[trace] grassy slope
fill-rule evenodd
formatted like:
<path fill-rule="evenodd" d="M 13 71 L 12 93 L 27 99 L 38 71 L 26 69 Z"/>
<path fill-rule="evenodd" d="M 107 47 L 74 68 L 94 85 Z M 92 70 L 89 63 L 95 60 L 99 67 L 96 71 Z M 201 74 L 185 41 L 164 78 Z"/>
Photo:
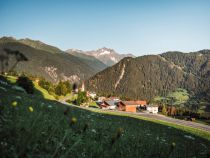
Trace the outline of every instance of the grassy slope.
<path fill-rule="evenodd" d="M 206 157 L 207 151 L 210 144 L 209 140 L 203 138 L 209 138 L 209 133 L 195 135 L 195 132 L 190 130 L 184 131 L 179 129 L 173 125 L 164 123 L 147 121 L 142 118 L 133 118 L 125 115 L 119 116 L 110 112 L 106 113 L 102 113 L 98 111 L 90 111 L 70 106 L 67 115 L 64 115 L 64 111 L 67 107 L 55 101 L 45 99 L 39 95 L 32 96 L 10 89 L 0 89 L 1 118 L 3 118 L 1 124 L 2 128 L 0 128 L 0 149 L 1 157 L 9 156 L 10 157 L 52 157 L 52 155 L 55 157 L 141 157 L 194 157 Z M 122 128 L 123 130 L 122 136 L 111 146 L 111 140 L 114 134 L 115 135 L 118 128 Z M 75 125 L 70 126 L 70 121 L 73 116 L 78 120 Z M 15 107 L 10 104 L 14 101 L 18 101 L 18 105 Z M 177 143 L 173 151 L 171 147 L 172 142 Z M 83 130 L 86 124 L 88 124 L 88 129 L 84 132 Z M 29 112 L 29 106 L 33 107 L 33 112 Z"/>

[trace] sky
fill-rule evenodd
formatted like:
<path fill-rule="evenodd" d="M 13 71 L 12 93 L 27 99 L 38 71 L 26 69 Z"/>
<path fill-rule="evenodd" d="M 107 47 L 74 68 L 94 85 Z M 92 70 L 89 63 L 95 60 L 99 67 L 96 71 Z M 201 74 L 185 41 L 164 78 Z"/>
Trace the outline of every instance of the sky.
<path fill-rule="evenodd" d="M 111 48 L 120 53 L 131 53 L 137 56 L 148 54 L 153 54 L 162 53 L 168 51 L 181 51 L 185 52 L 196 51 L 203 49 L 210 49 L 210 0 L 55 0 L 0 0 L 0 37 L 5 36 L 12 36 L 18 39 L 23 38 L 28 38 L 41 41 L 48 44 L 56 46 L 63 50 L 73 48 L 83 50 L 94 50 L 103 47 Z"/>

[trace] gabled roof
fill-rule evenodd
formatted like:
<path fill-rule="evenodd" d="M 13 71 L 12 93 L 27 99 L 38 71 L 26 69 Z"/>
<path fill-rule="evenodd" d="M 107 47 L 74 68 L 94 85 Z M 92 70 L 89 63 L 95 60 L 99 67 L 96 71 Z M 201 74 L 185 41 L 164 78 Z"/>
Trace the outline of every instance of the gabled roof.
<path fill-rule="evenodd" d="M 108 100 L 103 102 L 105 102 L 105 103 L 111 106 L 116 106 L 118 102 L 114 100 Z"/>

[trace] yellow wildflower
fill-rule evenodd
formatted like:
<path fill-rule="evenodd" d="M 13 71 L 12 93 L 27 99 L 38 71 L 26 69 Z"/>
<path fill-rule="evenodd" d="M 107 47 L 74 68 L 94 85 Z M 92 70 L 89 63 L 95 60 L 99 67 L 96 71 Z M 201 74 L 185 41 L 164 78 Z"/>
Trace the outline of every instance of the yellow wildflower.
<path fill-rule="evenodd" d="M 18 101 L 13 101 L 11 105 L 14 107 L 16 107 L 18 103 L 16 102 Z"/>
<path fill-rule="evenodd" d="M 75 124 L 77 121 L 76 117 L 72 117 L 70 121 L 71 124 Z"/>
<path fill-rule="evenodd" d="M 29 106 L 28 108 L 30 112 L 34 112 L 32 111 L 34 110 L 32 106 Z"/>

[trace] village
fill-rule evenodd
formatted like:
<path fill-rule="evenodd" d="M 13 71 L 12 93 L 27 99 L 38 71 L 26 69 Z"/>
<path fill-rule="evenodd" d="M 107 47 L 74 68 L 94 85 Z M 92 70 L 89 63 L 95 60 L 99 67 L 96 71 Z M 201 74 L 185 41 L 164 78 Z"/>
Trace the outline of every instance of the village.
<path fill-rule="evenodd" d="M 113 110 L 120 111 L 131 112 L 135 113 L 140 112 L 156 114 L 158 113 L 158 106 L 156 105 L 152 105 L 148 104 L 146 100 L 121 100 L 119 97 L 113 96 L 108 97 L 100 96 L 97 97 L 97 94 L 94 92 L 87 91 L 86 94 L 88 98 L 89 98 L 98 105 L 99 108 L 107 110 Z M 80 90 L 84 92 L 85 90 L 84 84 L 82 84 L 82 86 Z"/>

